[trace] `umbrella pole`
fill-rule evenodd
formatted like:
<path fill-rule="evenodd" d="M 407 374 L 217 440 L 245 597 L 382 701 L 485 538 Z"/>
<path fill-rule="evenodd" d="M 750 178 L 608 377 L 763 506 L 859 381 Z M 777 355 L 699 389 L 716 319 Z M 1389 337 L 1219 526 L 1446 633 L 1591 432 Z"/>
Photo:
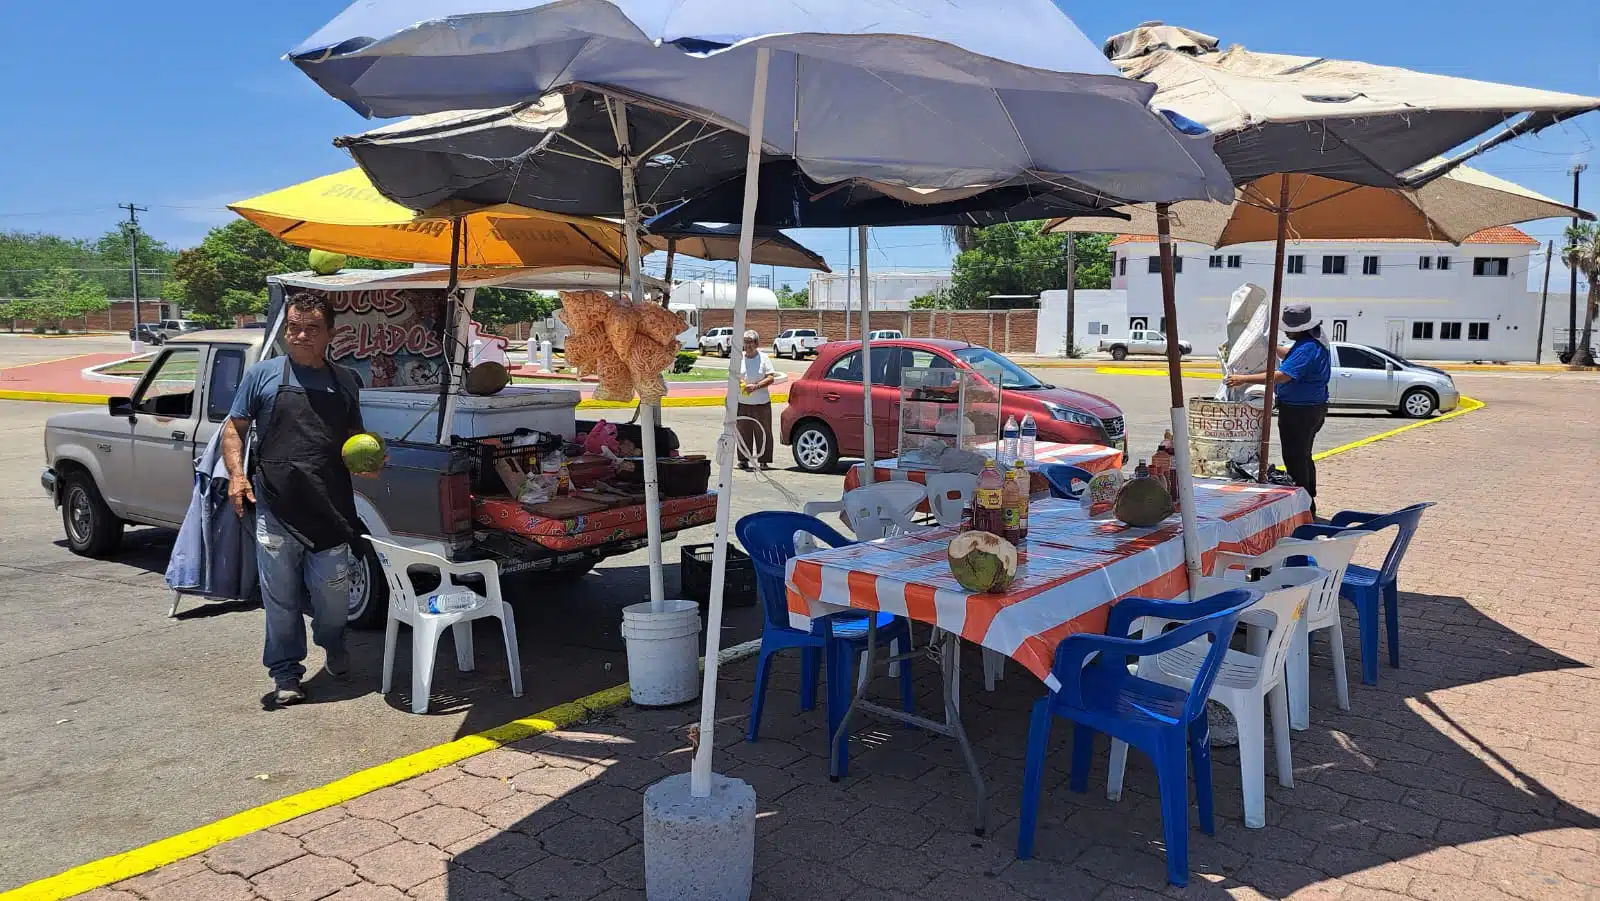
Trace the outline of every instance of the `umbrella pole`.
<path fill-rule="evenodd" d="M 1162 282 L 1163 309 L 1166 320 L 1167 354 L 1170 400 L 1170 417 L 1174 447 L 1174 465 L 1177 475 L 1180 514 L 1183 532 L 1186 571 L 1191 589 L 1203 574 L 1194 497 L 1194 488 L 1184 391 L 1175 292 L 1175 257 L 1170 228 L 1170 204 L 1160 203 L 1156 208 Z"/>
<path fill-rule="evenodd" d="M 649 581 L 652 613 L 662 613 L 665 608 L 657 439 L 658 404 L 645 402 L 640 398 L 641 450 L 643 458 L 647 536 L 649 548 Z M 624 231 L 632 302 L 636 305 L 644 304 L 640 243 L 638 233 L 640 218 L 635 181 L 636 177 L 628 134 L 627 104 L 618 103 L 614 123 L 619 145 L 620 171 L 623 189 Z"/>
<path fill-rule="evenodd" d="M 1261 433 L 1259 445 L 1259 461 L 1258 482 L 1266 483 L 1270 459 L 1272 419 L 1275 390 L 1275 377 L 1278 359 L 1277 354 L 1287 240 L 1289 209 L 1289 175 L 1280 174 L 1280 195 L 1277 210 L 1277 229 L 1273 286 L 1269 311 L 1268 356 L 1265 372 Z"/>
<path fill-rule="evenodd" d="M 662 306 L 665 308 L 670 306 L 670 296 L 672 288 L 672 276 L 675 259 L 675 249 L 676 239 L 668 239 L 667 246 L 667 254 L 663 279 Z"/>
<path fill-rule="evenodd" d="M 731 526 L 731 493 L 735 452 L 738 393 L 737 370 L 731 366 L 728 374 L 723 427 L 717 454 L 719 467 L 715 540 L 710 589 L 698 743 L 691 771 L 691 794 L 698 799 L 710 797 L 715 724 L 716 692 L 724 602 L 723 596 Z M 743 334 L 745 327 L 767 89 L 770 49 L 757 47 L 749 132 L 735 298 L 732 328 L 735 335 Z"/>
<path fill-rule="evenodd" d="M 861 303 L 859 324 L 862 337 L 862 372 L 864 407 L 863 436 L 863 465 L 862 484 L 872 484 L 874 480 L 875 439 L 874 434 L 874 403 L 871 360 L 869 308 L 868 233 L 867 226 L 859 226 L 857 231 L 860 266 L 860 293 Z"/>
<path fill-rule="evenodd" d="M 463 218 L 458 216 L 451 219 L 452 245 L 445 302 L 440 327 L 442 342 L 441 352 L 445 367 L 440 386 L 440 413 L 436 439 L 437 444 L 448 444 L 451 434 L 458 390 L 458 372 L 464 375 L 466 347 L 459 339 L 463 327 L 460 322 L 462 302 L 459 280 L 460 254 L 463 241 Z M 462 344 L 458 363 L 457 344 Z"/>

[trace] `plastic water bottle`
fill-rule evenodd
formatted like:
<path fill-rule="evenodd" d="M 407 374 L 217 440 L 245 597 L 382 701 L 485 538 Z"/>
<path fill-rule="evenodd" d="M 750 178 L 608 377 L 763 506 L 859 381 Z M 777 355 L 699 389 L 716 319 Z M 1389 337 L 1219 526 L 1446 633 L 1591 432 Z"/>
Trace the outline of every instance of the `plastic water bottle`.
<path fill-rule="evenodd" d="M 1022 460 L 1027 463 L 1034 463 L 1036 459 L 1037 424 L 1030 412 L 1024 416 L 1020 426 L 1020 455 Z"/>
<path fill-rule="evenodd" d="M 1010 463 L 1018 459 L 1019 426 L 1015 417 L 1011 416 L 1007 420 L 1004 427 L 1002 451 L 1000 464 L 1009 467 Z"/>
<path fill-rule="evenodd" d="M 429 614 L 449 614 L 470 611 L 483 604 L 484 598 L 473 591 L 464 589 L 433 594 L 427 598 L 425 606 Z"/>

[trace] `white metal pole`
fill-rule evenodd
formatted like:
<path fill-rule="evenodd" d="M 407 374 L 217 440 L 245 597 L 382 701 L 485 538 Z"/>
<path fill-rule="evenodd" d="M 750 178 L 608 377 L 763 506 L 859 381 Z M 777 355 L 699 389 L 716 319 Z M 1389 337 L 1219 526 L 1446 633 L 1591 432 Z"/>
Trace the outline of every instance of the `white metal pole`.
<path fill-rule="evenodd" d="M 862 371 L 864 406 L 863 437 L 864 457 L 861 484 L 872 484 L 874 480 L 875 439 L 874 434 L 874 406 L 869 316 L 870 302 L 868 255 L 868 227 L 860 226 L 858 230 L 858 251 L 860 270 L 860 315 L 859 322 L 862 339 Z"/>
<path fill-rule="evenodd" d="M 652 613 L 664 612 L 664 582 L 656 433 L 658 406 L 640 399 L 641 451 L 643 458 L 647 536 L 649 547 L 649 582 Z M 613 120 L 619 151 L 624 209 L 624 228 L 632 302 L 638 306 L 645 302 L 643 291 L 641 253 L 638 231 L 640 219 L 635 180 L 635 172 L 628 132 L 626 103 L 617 103 Z"/>
<path fill-rule="evenodd" d="M 710 797 L 715 724 L 718 666 L 724 604 L 723 595 L 731 526 L 731 492 L 734 467 L 738 395 L 737 367 L 730 367 L 727 382 L 723 429 L 717 451 L 719 467 L 716 530 L 710 589 L 701 707 L 699 743 L 691 770 L 691 790 L 693 797 Z M 735 302 L 732 327 L 734 335 L 742 335 L 745 327 L 768 76 L 770 49 L 763 47 L 757 49 L 744 189 Z"/>

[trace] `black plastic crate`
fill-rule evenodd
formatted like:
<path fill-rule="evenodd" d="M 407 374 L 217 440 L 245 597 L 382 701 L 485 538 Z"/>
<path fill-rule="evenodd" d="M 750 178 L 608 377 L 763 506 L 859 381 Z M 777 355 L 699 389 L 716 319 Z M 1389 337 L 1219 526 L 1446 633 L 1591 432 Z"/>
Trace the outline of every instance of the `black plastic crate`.
<path fill-rule="evenodd" d="M 682 546 L 680 553 L 680 595 L 685 599 L 695 600 L 704 605 L 709 603 L 713 563 L 714 543 Z M 755 605 L 758 599 L 755 567 L 750 557 L 730 542 L 725 576 L 724 595 L 724 607 L 750 607 Z"/>

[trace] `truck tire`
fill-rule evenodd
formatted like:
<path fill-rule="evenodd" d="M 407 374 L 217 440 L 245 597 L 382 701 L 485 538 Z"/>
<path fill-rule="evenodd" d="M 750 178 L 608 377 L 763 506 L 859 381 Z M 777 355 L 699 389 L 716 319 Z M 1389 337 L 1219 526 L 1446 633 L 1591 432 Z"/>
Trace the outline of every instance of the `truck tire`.
<path fill-rule="evenodd" d="M 831 428 L 820 420 L 811 419 L 803 422 L 796 428 L 791 440 L 794 459 L 803 471 L 816 474 L 833 472 L 837 466 L 840 455 L 838 442 Z"/>
<path fill-rule="evenodd" d="M 349 596 L 347 622 L 350 627 L 361 629 L 374 629 L 386 624 L 389 598 L 389 588 L 380 562 L 370 544 L 363 539 L 356 542 L 352 549 L 353 558 L 349 579 Z"/>
<path fill-rule="evenodd" d="M 1118 345 L 1113 347 L 1110 352 L 1112 358 L 1116 361 L 1122 361 L 1126 359 L 1128 355 L 1128 351 L 1126 347 Z"/>
<path fill-rule="evenodd" d="M 124 534 L 124 524 L 106 504 L 91 475 L 87 472 L 75 471 L 66 476 L 61 505 L 63 526 L 69 549 L 75 554 L 92 558 L 103 558 L 119 548 Z"/>
<path fill-rule="evenodd" d="M 725 359 L 731 358 L 731 338 L 730 341 L 724 344 L 721 349 L 722 355 Z"/>

